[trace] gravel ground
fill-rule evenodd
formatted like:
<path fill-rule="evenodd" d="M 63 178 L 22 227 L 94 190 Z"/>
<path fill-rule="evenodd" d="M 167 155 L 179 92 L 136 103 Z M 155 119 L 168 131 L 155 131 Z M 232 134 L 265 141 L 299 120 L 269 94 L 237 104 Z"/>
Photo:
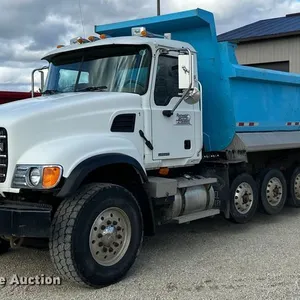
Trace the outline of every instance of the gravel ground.
<path fill-rule="evenodd" d="M 233 224 L 220 217 L 195 221 L 188 225 L 170 225 L 161 227 L 155 237 L 145 239 L 143 249 L 135 264 L 126 277 L 119 283 L 100 290 L 95 290 L 76 286 L 64 281 L 58 286 L 15 286 L 7 285 L 0 288 L 0 299 L 37 299 L 41 300 L 70 299 L 90 300 L 99 299 L 197 299 L 300 299 L 300 210 L 290 208 L 286 208 L 279 216 L 267 216 L 259 213 L 251 223 L 244 225 Z M 48 252 L 40 250 L 21 248 L 12 251 L 2 256 L 0 262 L 0 277 L 5 277 L 9 280 L 14 273 L 20 276 L 34 276 L 44 274 L 50 276 L 56 275 L 49 258 Z"/>

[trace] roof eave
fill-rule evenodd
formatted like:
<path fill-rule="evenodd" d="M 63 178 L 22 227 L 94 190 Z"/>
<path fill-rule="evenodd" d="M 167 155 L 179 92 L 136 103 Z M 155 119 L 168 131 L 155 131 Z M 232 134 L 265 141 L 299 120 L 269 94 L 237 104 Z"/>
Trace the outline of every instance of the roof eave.
<path fill-rule="evenodd" d="M 274 39 L 284 37 L 296 36 L 299 35 L 300 37 L 300 30 L 297 31 L 284 33 L 268 35 L 252 37 L 247 38 L 235 39 L 222 40 L 218 42 L 229 42 L 237 44 L 240 43 L 244 43 L 248 42 L 264 40 L 269 39 Z"/>

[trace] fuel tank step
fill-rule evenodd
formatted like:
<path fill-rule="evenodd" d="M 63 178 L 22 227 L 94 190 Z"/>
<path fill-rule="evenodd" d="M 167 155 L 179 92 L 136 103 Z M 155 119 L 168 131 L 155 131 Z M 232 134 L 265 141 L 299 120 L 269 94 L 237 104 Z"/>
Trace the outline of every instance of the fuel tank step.
<path fill-rule="evenodd" d="M 196 212 L 186 215 L 173 218 L 172 220 L 174 223 L 181 224 L 196 220 L 201 219 L 212 216 L 220 214 L 220 210 L 218 209 L 211 209 L 204 211 Z"/>

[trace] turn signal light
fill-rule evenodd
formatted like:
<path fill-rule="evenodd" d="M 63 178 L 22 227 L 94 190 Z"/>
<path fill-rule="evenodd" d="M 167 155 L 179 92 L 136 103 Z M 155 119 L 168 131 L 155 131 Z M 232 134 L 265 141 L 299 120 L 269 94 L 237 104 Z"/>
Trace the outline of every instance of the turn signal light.
<path fill-rule="evenodd" d="M 169 168 L 160 168 L 159 170 L 159 174 L 163 176 L 167 176 L 169 173 Z"/>
<path fill-rule="evenodd" d="M 147 37 L 147 31 L 146 30 L 142 30 L 140 34 L 141 34 L 142 37 Z"/>
<path fill-rule="evenodd" d="M 61 174 L 61 168 L 57 167 L 45 167 L 43 171 L 43 177 L 42 184 L 44 188 L 51 188 L 57 185 L 58 181 L 60 180 Z"/>

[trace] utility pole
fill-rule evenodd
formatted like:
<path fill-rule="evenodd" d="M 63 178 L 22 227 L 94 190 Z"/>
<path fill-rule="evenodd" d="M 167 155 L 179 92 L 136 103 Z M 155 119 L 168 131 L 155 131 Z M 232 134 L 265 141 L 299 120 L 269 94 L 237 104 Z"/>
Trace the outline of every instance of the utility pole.
<path fill-rule="evenodd" d="M 159 17 L 160 13 L 160 0 L 157 0 L 157 14 Z"/>

